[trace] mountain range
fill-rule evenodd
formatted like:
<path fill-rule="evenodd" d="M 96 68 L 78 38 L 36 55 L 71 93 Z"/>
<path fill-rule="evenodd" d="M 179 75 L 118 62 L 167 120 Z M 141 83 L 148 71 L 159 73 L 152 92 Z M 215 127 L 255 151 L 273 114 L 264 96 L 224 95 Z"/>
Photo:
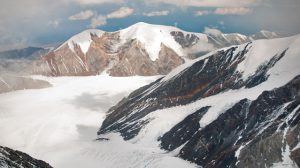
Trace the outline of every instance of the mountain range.
<path fill-rule="evenodd" d="M 250 167 L 261 168 L 300 167 L 300 48 L 300 35 L 281 38 L 274 32 L 261 31 L 254 35 L 247 36 L 237 33 L 225 34 L 215 29 L 207 29 L 202 33 L 186 32 L 175 27 L 138 23 L 125 29 L 114 32 L 105 32 L 101 30 L 87 30 L 72 37 L 58 47 L 50 50 L 38 49 L 29 49 L 23 54 L 5 54 L 5 60 L 28 60 L 31 73 L 39 75 L 26 77 L 3 75 L 0 79 L 0 93 L 16 90 L 40 88 L 42 90 L 29 90 L 0 94 L 0 111 L 6 111 L 1 113 L 0 122 L 1 145 L 17 148 L 35 157 L 41 158 L 56 167 L 96 167 L 100 165 L 104 167 L 188 167 L 221 168 L 226 167 L 239 168 Z M 13 167 L 52 167 L 45 162 L 33 158 L 24 153 L 0 146 L 0 166 Z M 41 51 L 45 53 L 32 56 Z"/>
<path fill-rule="evenodd" d="M 140 22 L 120 31 L 112 32 L 106 32 L 95 29 L 84 31 L 72 37 L 56 49 L 44 56 L 34 64 L 33 71 L 36 74 L 41 74 L 49 76 L 77 76 L 94 75 L 104 73 L 114 76 L 127 76 L 140 75 L 144 76 L 159 75 L 165 75 L 177 66 L 203 55 L 216 49 L 244 43 L 252 41 L 256 39 L 268 39 L 278 37 L 274 32 L 263 31 L 251 36 L 247 36 L 235 33 L 233 34 L 224 34 L 217 30 L 211 29 L 207 29 L 205 33 L 196 33 L 183 31 L 175 27 L 158 25 L 153 25 Z"/>

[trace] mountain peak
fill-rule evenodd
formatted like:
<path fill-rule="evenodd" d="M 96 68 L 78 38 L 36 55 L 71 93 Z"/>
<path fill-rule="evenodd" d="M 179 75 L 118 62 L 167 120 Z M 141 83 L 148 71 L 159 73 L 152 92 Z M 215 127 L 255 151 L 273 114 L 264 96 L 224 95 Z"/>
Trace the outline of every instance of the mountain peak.
<path fill-rule="evenodd" d="M 73 36 L 59 47 L 56 50 L 60 49 L 61 47 L 66 45 L 67 43 L 68 45 L 73 52 L 74 50 L 74 44 L 75 44 L 79 45 L 83 53 L 85 53 L 87 52 L 92 41 L 91 36 L 93 34 L 98 36 L 98 37 L 102 35 L 104 32 L 104 31 L 97 29 L 89 29 L 85 30 L 80 33 Z"/>

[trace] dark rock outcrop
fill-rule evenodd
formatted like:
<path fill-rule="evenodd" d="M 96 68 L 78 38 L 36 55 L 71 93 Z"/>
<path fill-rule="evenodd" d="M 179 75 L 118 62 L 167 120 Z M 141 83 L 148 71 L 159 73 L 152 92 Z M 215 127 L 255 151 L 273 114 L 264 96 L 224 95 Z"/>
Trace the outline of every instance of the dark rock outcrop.
<path fill-rule="evenodd" d="M 15 150 L 13 150 L 9 148 L 0 146 L 0 167 L 15 168 L 53 168 L 49 164 L 41 160 L 35 159 L 28 155 L 28 154 Z"/>
<path fill-rule="evenodd" d="M 288 132 L 294 130 L 299 124 L 292 126 L 292 122 L 296 122 L 296 117 L 300 112 L 299 106 L 300 102 L 299 94 L 300 92 L 300 75 L 288 84 L 280 88 L 263 92 L 255 101 L 243 100 L 238 103 L 219 116 L 217 120 L 197 132 L 181 150 L 179 156 L 183 158 L 194 162 L 205 167 L 270 167 L 275 163 L 282 161 L 282 151 L 286 150 L 286 145 L 291 149 L 296 147 L 286 140 Z M 300 132 L 295 132 L 289 140 L 299 143 L 299 138 Z M 235 154 L 240 147 L 240 153 L 236 158 Z"/>

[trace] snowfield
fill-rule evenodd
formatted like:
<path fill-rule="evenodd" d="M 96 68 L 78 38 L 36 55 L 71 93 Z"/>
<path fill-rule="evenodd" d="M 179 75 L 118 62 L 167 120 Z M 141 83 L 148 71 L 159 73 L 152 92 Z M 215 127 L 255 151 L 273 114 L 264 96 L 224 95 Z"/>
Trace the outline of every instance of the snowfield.
<path fill-rule="evenodd" d="M 107 135 L 110 140 L 96 141 L 97 136 L 96 133 L 105 117 L 105 112 L 124 97 L 134 90 L 155 80 L 160 77 L 110 77 L 106 75 L 82 77 L 60 77 L 56 78 L 37 76 L 32 77 L 50 82 L 54 86 L 49 88 L 36 90 L 24 90 L 0 94 L 0 145 L 5 146 L 25 152 L 32 156 L 45 161 L 51 165 L 58 168 L 75 167 L 82 168 L 87 167 L 91 168 L 95 167 L 108 168 L 112 167 L 116 168 L 137 167 L 195 167 L 197 166 L 173 156 L 174 154 L 168 154 L 157 147 L 147 147 L 131 142 L 124 141 L 119 135 L 115 134 Z"/>

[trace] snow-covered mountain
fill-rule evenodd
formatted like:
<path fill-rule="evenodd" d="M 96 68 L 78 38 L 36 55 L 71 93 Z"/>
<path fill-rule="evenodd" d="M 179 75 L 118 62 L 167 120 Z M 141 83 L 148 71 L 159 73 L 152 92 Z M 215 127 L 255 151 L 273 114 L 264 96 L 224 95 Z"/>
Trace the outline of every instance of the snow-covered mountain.
<path fill-rule="evenodd" d="M 113 133 L 118 133 L 130 143 L 146 147 L 159 147 L 179 157 L 204 167 L 295 167 L 300 166 L 300 61 L 300 34 L 292 37 L 268 40 L 259 40 L 240 45 L 220 49 L 178 67 L 166 76 L 150 84 L 135 91 L 109 110 L 98 133 L 100 139 L 108 138 Z"/>
<path fill-rule="evenodd" d="M 34 65 L 33 69 L 34 73 L 53 76 L 70 75 L 91 75 L 100 74 L 104 72 L 114 76 L 151 75 L 166 74 L 179 65 L 189 61 L 192 58 L 198 57 L 216 49 L 232 45 L 242 44 L 258 38 L 269 38 L 269 36 L 261 36 L 249 37 L 239 34 L 224 34 L 214 31 L 207 31 L 207 33 L 196 33 L 183 31 L 175 27 L 158 25 L 153 25 L 145 23 L 137 23 L 125 29 L 114 32 L 106 32 L 94 29 L 84 31 L 72 37 L 55 50 L 46 55 Z"/>

